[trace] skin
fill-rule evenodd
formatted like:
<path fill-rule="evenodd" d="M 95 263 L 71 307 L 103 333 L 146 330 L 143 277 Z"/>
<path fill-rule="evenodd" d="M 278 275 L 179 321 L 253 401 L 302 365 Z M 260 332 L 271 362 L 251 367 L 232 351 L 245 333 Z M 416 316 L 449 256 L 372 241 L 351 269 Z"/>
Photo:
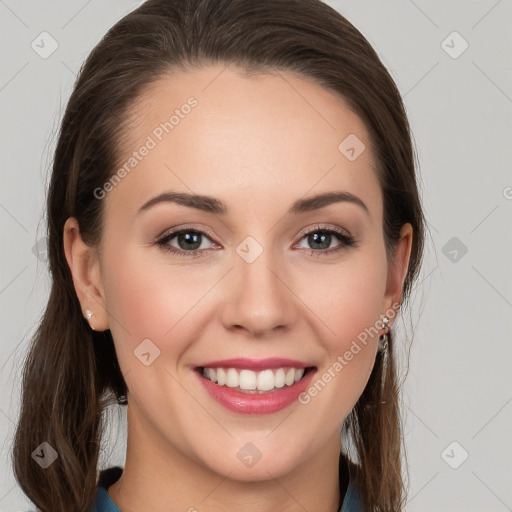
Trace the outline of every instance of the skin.
<path fill-rule="evenodd" d="M 382 227 L 383 205 L 367 131 L 363 123 L 337 95 L 290 71 L 247 78 L 236 68 L 215 65 L 162 78 L 137 100 L 123 152 L 124 162 L 169 115 L 192 95 L 199 103 L 104 199 L 104 229 L 99 247 L 89 247 L 82 242 L 75 218 L 65 224 L 65 250 L 83 312 L 90 309 L 94 314 L 89 323 L 97 330 L 111 329 L 123 375 L 129 388 L 127 457 L 123 475 L 108 491 L 123 512 L 146 510 L 163 511 L 265 511 L 339 510 L 340 494 L 338 481 L 339 427 L 364 390 L 376 357 L 378 335 L 369 338 L 366 346 L 306 405 L 296 403 L 276 413 L 265 415 L 242 415 L 224 409 L 205 392 L 191 368 L 203 362 L 233 357 L 290 357 L 317 365 L 318 376 L 331 367 L 363 330 L 374 325 L 400 298 L 411 250 L 412 227 L 404 224 L 393 261 L 387 264 Z M 212 233 L 201 238 L 202 257 L 179 257 L 153 243 L 165 231 L 185 224 Z M 149 199 L 169 190 L 215 196 L 229 207 L 228 215 L 216 215 L 173 203 L 161 203 L 137 215 L 137 210 Z M 292 215 L 286 213 L 294 201 L 324 192 L 344 190 L 356 195 L 366 204 L 370 214 L 351 202 L 338 202 L 318 210 Z M 357 247 L 344 247 L 336 236 L 319 249 L 303 234 L 321 228 L 341 227 L 356 239 Z M 356 134 L 367 148 L 355 161 L 349 161 L 337 147 L 350 134 Z M 147 337 L 160 349 L 160 356 L 146 367 L 134 355 L 135 348 Z M 250 264 L 235 251 L 248 235 L 261 245 L 263 253 Z M 253 467 L 246 467 L 237 457 L 237 452 L 251 441 L 263 455 Z M 167 243 L 184 252 L 188 249 L 175 238 Z M 322 255 L 326 248 L 341 247 L 340 251 Z"/>

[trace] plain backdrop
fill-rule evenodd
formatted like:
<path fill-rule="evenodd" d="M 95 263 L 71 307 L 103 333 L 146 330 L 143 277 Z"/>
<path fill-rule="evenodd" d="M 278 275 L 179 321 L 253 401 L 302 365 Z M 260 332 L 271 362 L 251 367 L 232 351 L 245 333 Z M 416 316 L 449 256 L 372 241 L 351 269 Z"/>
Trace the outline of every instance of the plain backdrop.
<path fill-rule="evenodd" d="M 413 130 L 420 167 L 422 195 L 430 230 L 422 272 L 415 289 L 413 307 L 397 324 L 404 348 L 412 340 L 409 370 L 404 386 L 405 442 L 409 467 L 409 499 L 406 511 L 495 512 L 512 510 L 512 339 L 512 276 L 510 269 L 512 250 L 512 2 L 508 0 L 458 0 L 429 2 L 425 0 L 342 0 L 327 2 L 349 19 L 370 41 L 393 76 L 403 96 Z M 94 45 L 115 22 L 141 2 L 115 0 L 29 1 L 0 0 L 0 44 L 2 60 L 0 82 L 1 127 L 0 222 L 0 308 L 2 335 L 0 353 L 0 512 L 30 510 L 30 505 L 16 485 L 11 471 L 10 450 L 19 404 L 19 374 L 29 339 L 43 310 L 49 287 L 45 250 L 44 198 L 47 177 L 59 123 L 79 67 Z M 112 410 L 113 423 L 102 456 L 102 465 L 122 464 L 125 435 L 123 415 Z"/>

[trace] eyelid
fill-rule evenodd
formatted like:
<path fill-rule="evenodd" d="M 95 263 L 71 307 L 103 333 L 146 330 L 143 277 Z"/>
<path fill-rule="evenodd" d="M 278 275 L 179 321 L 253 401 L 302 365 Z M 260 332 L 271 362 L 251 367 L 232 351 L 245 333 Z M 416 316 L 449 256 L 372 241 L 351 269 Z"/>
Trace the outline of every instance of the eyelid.
<path fill-rule="evenodd" d="M 213 242 L 216 237 L 205 227 L 201 226 L 202 227 L 195 227 L 191 225 L 186 224 L 182 225 L 179 225 L 169 229 L 165 230 L 154 238 L 158 241 L 171 235 L 176 235 L 183 231 L 192 231 L 207 235 L 208 238 Z"/>
<path fill-rule="evenodd" d="M 314 224 L 316 225 L 305 228 L 298 236 L 298 241 L 302 240 L 303 237 L 313 232 L 320 231 L 333 231 L 350 239 L 354 237 L 345 229 L 338 226 L 328 225 Z"/>

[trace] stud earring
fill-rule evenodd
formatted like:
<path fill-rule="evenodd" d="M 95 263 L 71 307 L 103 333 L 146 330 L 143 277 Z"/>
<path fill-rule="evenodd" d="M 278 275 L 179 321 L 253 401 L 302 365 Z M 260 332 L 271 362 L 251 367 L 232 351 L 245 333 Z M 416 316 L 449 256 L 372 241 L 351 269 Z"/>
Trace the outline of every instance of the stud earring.
<path fill-rule="evenodd" d="M 86 317 L 89 322 L 89 324 L 92 330 L 95 331 L 94 327 L 91 325 L 90 320 L 93 315 L 93 312 L 89 310 L 86 310 Z"/>
<path fill-rule="evenodd" d="M 386 331 L 383 335 L 379 337 L 378 352 L 382 352 L 386 350 L 388 345 L 389 319 L 387 316 L 384 316 L 381 321 L 382 321 L 383 327 Z"/>

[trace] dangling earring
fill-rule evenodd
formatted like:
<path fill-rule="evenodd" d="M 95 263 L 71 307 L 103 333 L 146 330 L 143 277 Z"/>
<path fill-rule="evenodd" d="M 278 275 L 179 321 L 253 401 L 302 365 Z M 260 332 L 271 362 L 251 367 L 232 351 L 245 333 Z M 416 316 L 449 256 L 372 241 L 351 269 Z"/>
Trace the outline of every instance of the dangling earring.
<path fill-rule="evenodd" d="M 385 315 L 382 319 L 383 328 L 386 329 L 385 333 L 381 336 L 379 338 L 378 350 L 379 352 L 383 352 L 387 349 L 388 343 L 388 336 L 389 328 L 388 326 L 389 322 L 389 318 Z"/>
<path fill-rule="evenodd" d="M 89 310 L 86 310 L 86 317 L 92 330 L 95 331 L 94 327 L 91 325 L 90 320 L 93 315 L 93 312 Z"/>

